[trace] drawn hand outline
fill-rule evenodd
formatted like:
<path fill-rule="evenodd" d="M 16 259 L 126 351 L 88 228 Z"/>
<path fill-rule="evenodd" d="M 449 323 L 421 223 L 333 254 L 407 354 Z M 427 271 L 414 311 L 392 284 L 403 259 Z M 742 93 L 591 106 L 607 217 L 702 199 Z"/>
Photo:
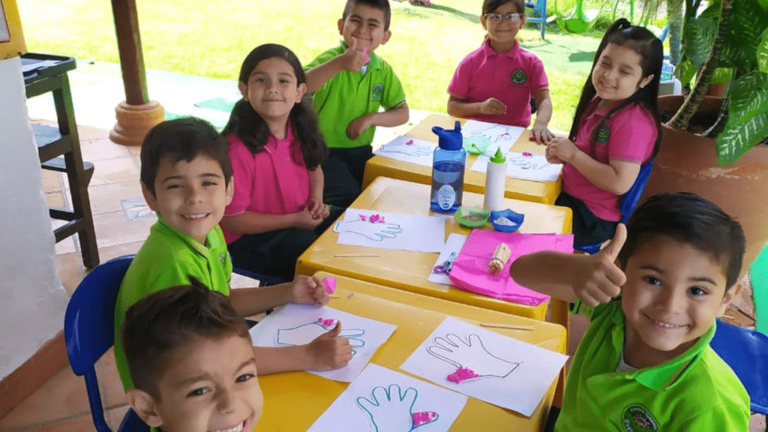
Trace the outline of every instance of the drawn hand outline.
<path fill-rule="evenodd" d="M 360 235 L 373 241 L 382 241 L 386 238 L 391 239 L 395 238 L 404 231 L 399 224 L 391 223 L 371 223 L 367 221 L 359 220 L 341 221 L 336 223 L 334 227 L 334 231 L 339 232 L 346 232 Z"/>
<path fill-rule="evenodd" d="M 358 406 L 367 414 L 376 432 L 410 432 L 422 426 L 436 422 L 439 418 L 439 413 L 431 411 L 413 413 L 413 407 L 418 397 L 418 391 L 410 386 L 403 392 L 401 387 L 395 383 L 388 387 L 378 386 L 374 387 L 371 392 L 372 401 L 366 397 L 358 397 L 356 401 Z"/>
<path fill-rule="evenodd" d="M 276 345 L 281 346 L 296 346 L 305 345 L 311 342 L 321 335 L 324 334 L 334 328 L 337 322 L 336 320 L 325 320 L 319 319 L 318 321 L 306 323 L 292 328 L 284 329 L 278 329 L 275 341 Z M 356 349 L 365 346 L 365 341 L 360 338 L 366 334 L 364 329 L 342 329 L 338 337 L 343 337 L 348 339 L 350 344 L 353 348 L 353 356 L 357 353 Z"/>
<path fill-rule="evenodd" d="M 548 162 L 542 162 L 540 159 L 538 162 L 532 161 L 530 157 L 524 156 L 517 156 L 508 158 L 507 163 L 511 165 L 516 166 L 522 169 L 526 169 L 541 170 L 546 168 L 552 164 Z"/>
<path fill-rule="evenodd" d="M 477 334 L 470 334 L 466 340 L 455 334 L 448 334 L 444 337 L 438 336 L 433 339 L 433 344 L 426 349 L 431 355 L 456 367 L 457 371 L 462 368 L 468 369 L 477 375 L 463 378 L 467 380 L 489 377 L 506 378 L 521 364 L 517 362 L 511 362 L 498 357 L 489 352 Z"/>
<path fill-rule="evenodd" d="M 408 144 L 402 141 L 397 143 L 389 143 L 380 147 L 379 151 L 387 153 L 398 153 L 410 156 L 426 156 L 431 154 L 432 148 L 426 145 L 420 144 Z"/>

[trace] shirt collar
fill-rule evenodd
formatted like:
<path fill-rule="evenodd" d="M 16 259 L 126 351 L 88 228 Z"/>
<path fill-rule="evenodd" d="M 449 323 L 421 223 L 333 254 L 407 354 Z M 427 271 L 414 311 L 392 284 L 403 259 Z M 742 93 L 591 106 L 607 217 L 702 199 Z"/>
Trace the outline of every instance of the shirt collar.
<path fill-rule="evenodd" d="M 514 41 L 514 46 L 508 51 L 504 53 L 499 53 L 493 49 L 490 45 L 490 38 L 486 37 L 482 47 L 484 55 L 487 57 L 495 56 L 501 54 L 503 54 L 511 58 L 516 58 L 519 52 L 519 41 L 517 40 Z"/>
<path fill-rule="evenodd" d="M 157 225 L 158 229 L 164 231 L 170 235 L 176 236 L 190 246 L 194 250 L 207 259 L 212 255 L 211 249 L 219 247 L 220 239 L 215 234 L 215 228 L 210 231 L 207 235 L 205 245 L 200 243 L 194 239 L 192 237 L 180 232 L 173 228 L 157 213 L 158 219 L 158 223 Z"/>
<path fill-rule="evenodd" d="M 282 143 L 288 143 L 289 145 L 294 142 L 295 136 L 291 126 L 290 119 L 286 123 L 286 135 L 284 139 L 277 138 L 274 134 L 270 134 L 265 147 L 268 151 L 271 148 L 276 148 Z"/>
<path fill-rule="evenodd" d="M 379 56 L 374 52 L 368 52 L 370 60 L 367 66 L 368 70 L 373 69 L 381 69 L 381 61 Z M 340 45 L 343 50 L 342 53 L 346 51 L 348 47 L 342 38 Z M 359 71 L 363 73 L 363 70 Z"/>
<path fill-rule="evenodd" d="M 707 348 L 715 333 L 715 326 L 714 322 L 710 329 L 703 335 L 696 342 L 692 347 L 676 357 L 664 363 L 648 368 L 642 368 L 626 374 L 629 377 L 634 379 L 643 385 L 657 391 L 662 391 L 674 385 L 682 379 L 696 362 L 700 359 L 703 352 Z M 618 313 L 613 316 L 614 323 L 612 337 L 612 341 L 619 352 L 623 349 L 625 325 L 625 317 L 623 313 Z"/>

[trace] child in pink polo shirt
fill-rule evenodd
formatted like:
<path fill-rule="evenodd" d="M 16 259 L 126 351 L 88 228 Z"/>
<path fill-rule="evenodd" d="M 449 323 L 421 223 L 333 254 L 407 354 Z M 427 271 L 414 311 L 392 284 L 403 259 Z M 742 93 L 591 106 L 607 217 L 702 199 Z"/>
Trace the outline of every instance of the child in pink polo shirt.
<path fill-rule="evenodd" d="M 449 98 L 446 111 L 453 116 L 527 128 L 531 122 L 531 98 L 535 101 L 537 109 L 536 120 L 532 128 L 532 135 L 539 142 L 545 144 L 555 136 L 547 129 L 552 113 L 552 105 L 548 88 L 548 81 L 541 59 L 520 47 L 516 35 L 526 22 L 524 0 L 484 0 L 480 20 L 488 34 L 482 46 L 465 57 L 458 66 L 448 88 Z"/>
<path fill-rule="evenodd" d="M 596 53 L 592 71 L 583 89 L 568 138 L 556 137 L 548 144 L 546 154 L 549 162 L 565 164 L 562 171 L 563 191 L 554 204 L 570 207 L 573 211 L 574 244 L 595 244 L 612 238 L 621 215 L 619 208 L 620 197 L 631 188 L 643 163 L 655 156 L 661 136 L 661 124 L 657 104 L 657 98 L 662 64 L 663 50 L 661 41 L 645 28 L 631 25 L 626 19 L 618 19 L 607 31 Z"/>
<path fill-rule="evenodd" d="M 243 97 L 234 107 L 229 121 L 222 132 L 229 142 L 229 154 L 233 169 L 234 197 L 227 207 L 221 223 L 234 266 L 240 268 L 289 280 L 293 279 L 296 260 L 343 209 L 334 208 L 332 217 L 330 207 L 323 203 L 324 176 L 320 165 L 328 157 L 328 149 L 319 129 L 316 116 L 308 103 L 302 100 L 306 90 L 306 77 L 299 60 L 293 52 L 281 45 L 265 44 L 256 48 L 246 57 L 240 70 L 238 87 Z"/>

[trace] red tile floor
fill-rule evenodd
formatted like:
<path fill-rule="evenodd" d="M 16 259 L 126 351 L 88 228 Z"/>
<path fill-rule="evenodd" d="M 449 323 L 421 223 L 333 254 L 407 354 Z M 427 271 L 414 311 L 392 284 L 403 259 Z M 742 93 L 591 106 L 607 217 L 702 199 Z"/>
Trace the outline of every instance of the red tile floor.
<path fill-rule="evenodd" d="M 109 141 L 107 130 L 88 127 L 78 127 L 84 160 L 95 163 L 95 171 L 89 190 L 101 262 L 114 257 L 134 253 L 138 250 L 155 220 L 154 214 L 147 210 L 141 196 L 139 181 L 139 149 L 120 146 Z M 0 419 L 0 432 L 54 432 L 95 431 L 91 418 L 83 379 L 74 375 L 69 367 L 65 367 L 14 409 Z M 111 350 L 97 363 L 97 371 L 103 403 L 106 409 L 106 421 L 115 430 L 127 409 L 126 401 L 115 367 Z M 79 253 L 79 245 L 73 237 L 56 244 L 56 262 L 60 278 L 66 290 L 70 295 L 87 272 L 83 266 Z M 43 189 L 49 204 L 60 207 L 67 205 L 67 182 L 63 175 L 43 170 Z M 738 299 L 737 307 L 727 312 L 736 322 L 748 324 L 754 314 L 750 294 Z M 570 345 L 575 347 L 584 325 L 575 320 Z M 754 416 L 752 431 L 765 430 L 764 418 Z"/>

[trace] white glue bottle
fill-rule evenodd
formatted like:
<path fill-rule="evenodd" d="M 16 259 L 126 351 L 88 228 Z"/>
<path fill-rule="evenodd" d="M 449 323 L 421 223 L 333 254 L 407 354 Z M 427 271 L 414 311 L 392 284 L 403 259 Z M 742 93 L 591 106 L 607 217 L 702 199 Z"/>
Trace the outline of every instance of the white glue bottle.
<path fill-rule="evenodd" d="M 490 211 L 498 211 L 503 209 L 504 205 L 504 196 L 507 172 L 506 163 L 506 159 L 499 148 L 496 152 L 489 160 L 487 166 L 485 187 L 484 208 Z"/>

